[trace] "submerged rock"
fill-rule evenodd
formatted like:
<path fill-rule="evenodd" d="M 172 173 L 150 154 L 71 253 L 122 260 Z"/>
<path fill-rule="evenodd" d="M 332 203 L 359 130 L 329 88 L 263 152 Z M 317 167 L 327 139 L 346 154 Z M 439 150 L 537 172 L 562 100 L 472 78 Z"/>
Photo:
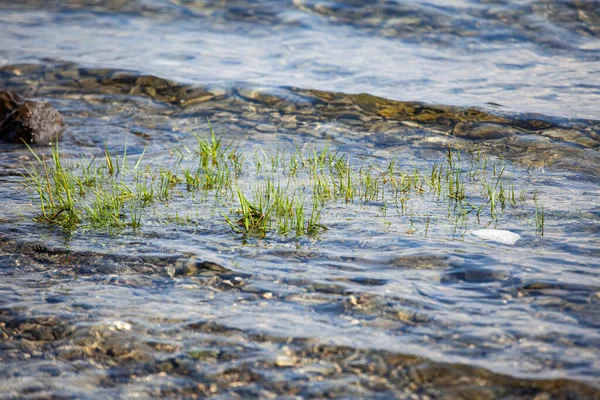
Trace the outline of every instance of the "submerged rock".
<path fill-rule="evenodd" d="M 0 94 L 0 140 L 17 143 L 25 142 L 29 144 L 42 143 L 47 143 L 57 139 L 60 137 L 64 128 L 64 123 L 62 118 L 58 111 L 45 101 L 36 102 L 36 101 L 25 100 L 13 92 L 3 91 Z"/>
<path fill-rule="evenodd" d="M 460 122 L 455 125 L 452 132 L 456 136 L 465 138 L 481 140 L 486 140 L 501 139 L 516 133 L 516 131 L 510 127 L 495 123 L 465 122 Z"/>
<path fill-rule="evenodd" d="M 491 229 L 480 229 L 480 230 L 471 231 L 471 235 L 475 236 L 482 240 L 491 241 L 507 245 L 514 245 L 522 237 L 518 234 L 507 230 Z"/>

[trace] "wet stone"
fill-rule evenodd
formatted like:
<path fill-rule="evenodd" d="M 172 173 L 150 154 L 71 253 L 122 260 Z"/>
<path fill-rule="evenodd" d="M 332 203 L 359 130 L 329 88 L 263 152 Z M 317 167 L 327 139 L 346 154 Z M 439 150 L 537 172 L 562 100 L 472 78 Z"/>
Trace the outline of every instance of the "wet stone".
<path fill-rule="evenodd" d="M 580 304 L 586 304 L 589 302 L 589 298 L 584 295 L 569 295 L 571 296 L 567 296 L 565 300 L 571 303 Z"/>
<path fill-rule="evenodd" d="M 204 362 L 215 361 L 220 357 L 221 351 L 217 349 L 212 349 L 196 348 L 188 351 L 186 353 L 188 356 L 196 360 L 199 360 Z"/>
<path fill-rule="evenodd" d="M 188 276 L 203 272 L 224 273 L 231 272 L 226 268 L 213 262 L 207 261 L 203 261 L 191 258 L 182 266 L 177 268 L 177 274 Z"/>
<path fill-rule="evenodd" d="M 287 114 L 282 116 L 281 115 L 281 120 L 286 123 L 295 123 L 296 121 L 296 117 L 295 115 L 291 115 Z"/>
<path fill-rule="evenodd" d="M 600 139 L 592 133 L 582 132 L 577 130 L 573 130 L 561 129 L 556 128 L 543 131 L 540 135 L 554 139 L 564 141 L 571 142 L 579 145 L 586 148 L 592 148 L 600 146 Z"/>
<path fill-rule="evenodd" d="M 461 122 L 454 127 L 453 134 L 459 137 L 480 140 L 487 140 L 500 139 L 515 134 L 515 130 L 502 125 L 490 123 L 463 123 Z"/>
<path fill-rule="evenodd" d="M 255 126 L 255 128 L 257 131 L 267 133 L 275 132 L 279 129 L 275 126 L 266 124 L 259 124 Z"/>
<path fill-rule="evenodd" d="M 361 126 L 365 123 L 363 121 L 355 119 L 349 119 L 342 118 L 338 119 L 338 121 L 346 125 L 355 126 Z"/>
<path fill-rule="evenodd" d="M 299 362 L 298 358 L 297 358 L 290 354 L 281 354 L 276 357 L 275 361 L 275 365 L 279 367 L 293 367 Z"/>
<path fill-rule="evenodd" d="M 203 95 L 186 99 L 181 99 L 179 104 L 183 107 L 189 107 L 198 104 L 204 103 L 211 100 L 215 97 L 211 94 L 205 94 L 207 95 Z"/>
<path fill-rule="evenodd" d="M 48 102 L 44 101 L 40 102 L 25 100 L 13 92 L 0 92 L 0 140 L 16 143 L 41 144 L 48 143 L 59 138 L 62 134 L 64 127 L 64 123 L 61 115 Z"/>

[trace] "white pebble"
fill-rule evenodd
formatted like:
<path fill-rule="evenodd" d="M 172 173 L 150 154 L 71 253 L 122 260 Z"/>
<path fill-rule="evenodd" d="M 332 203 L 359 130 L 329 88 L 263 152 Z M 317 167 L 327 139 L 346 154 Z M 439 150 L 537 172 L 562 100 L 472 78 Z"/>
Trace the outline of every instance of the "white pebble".
<path fill-rule="evenodd" d="M 472 236 L 473 235 L 483 240 L 496 242 L 507 245 L 514 245 L 522 237 L 518 234 L 507 230 L 491 229 L 481 229 L 470 232 Z"/>
<path fill-rule="evenodd" d="M 118 321 L 113 321 L 110 325 L 110 330 L 116 330 L 120 331 L 125 330 L 129 331 L 132 327 L 131 324 L 128 323 L 123 321 L 120 321 L 116 320 Z"/>

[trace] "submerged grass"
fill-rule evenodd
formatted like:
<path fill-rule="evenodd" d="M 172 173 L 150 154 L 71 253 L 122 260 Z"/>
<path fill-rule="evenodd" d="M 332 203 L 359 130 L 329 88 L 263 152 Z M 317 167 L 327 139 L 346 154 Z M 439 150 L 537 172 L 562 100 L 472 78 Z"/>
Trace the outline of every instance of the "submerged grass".
<path fill-rule="evenodd" d="M 408 232 L 422 231 L 430 237 L 439 221 L 454 224 L 453 232 L 463 232 L 473 223 L 488 225 L 499 221 L 507 212 L 526 207 L 528 199 L 525 190 L 515 195 L 515 184 L 507 171 L 508 164 L 502 159 L 488 157 L 476 149 L 465 152 L 448 148 L 443 157 L 420 168 L 397 159 L 360 161 L 328 148 L 295 149 L 288 152 L 281 149 L 268 153 L 261 149 L 252 159 L 255 167 L 249 166 L 244 154 L 239 148 L 217 137 L 209 124 L 210 136 L 204 137 L 194 133 L 196 147 L 184 145 L 169 149 L 173 162 L 156 167 L 144 159 L 146 150 L 135 160 L 128 160 L 127 147 L 115 157 L 105 143 L 100 157 L 66 164 L 57 144 L 53 145 L 49 159 L 41 157 L 30 148 L 34 160 L 25 166 L 24 183 L 32 192 L 38 211 L 37 220 L 71 230 L 80 226 L 98 229 L 140 229 L 150 216 L 149 210 L 167 212 L 170 204 L 193 198 L 200 212 L 206 207 L 223 216 L 226 224 L 235 232 L 246 236 L 263 237 L 272 234 L 278 235 L 313 236 L 326 229 L 323 220 L 329 210 L 351 209 L 358 214 L 378 216 L 387 227 L 395 221 L 404 221 L 409 227 Z M 533 197 L 536 234 L 544 235 L 544 207 Z M 181 217 L 175 206 L 175 217 L 163 216 L 162 221 L 192 221 Z M 204 193 L 201 200 L 210 204 L 198 203 L 194 193 Z"/>
<path fill-rule="evenodd" d="M 28 146 L 38 164 L 31 163 L 26 169 L 24 177 L 26 186 L 33 188 L 40 211 L 37 220 L 45 222 L 54 223 L 69 229 L 74 228 L 80 222 L 81 218 L 76 208 L 76 197 L 81 194 L 81 185 L 77 185 L 77 180 L 63 164 L 60 155 L 57 142 L 52 148 L 52 157 L 50 163 L 40 157 Z M 79 193 L 75 188 L 79 186 Z"/>

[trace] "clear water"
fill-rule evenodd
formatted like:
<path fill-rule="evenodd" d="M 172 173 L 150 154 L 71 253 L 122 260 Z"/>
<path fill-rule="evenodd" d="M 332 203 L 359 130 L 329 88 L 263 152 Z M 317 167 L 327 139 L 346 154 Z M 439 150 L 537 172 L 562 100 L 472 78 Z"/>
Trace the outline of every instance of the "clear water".
<path fill-rule="evenodd" d="M 510 176 L 518 190 L 536 193 L 546 212 L 544 235 L 536 234 L 533 204 L 488 226 L 518 232 L 523 238 L 513 246 L 481 241 L 468 232 L 486 227 L 488 220 L 459 227 L 439 216 L 426 234 L 422 223 L 391 213 L 384 219 L 376 209 L 357 205 L 327 210 L 322 222 L 330 228 L 315 238 L 279 237 L 244 240 L 199 202 L 180 200 L 160 212 L 192 211 L 192 222 L 166 224 L 150 218 L 140 232 L 64 231 L 32 221 L 31 198 L 21 185 L 22 162 L 31 156 L 20 145 L 0 144 L 0 323 L 0 398 L 44 397 L 87 398 L 110 397 L 297 397 L 506 398 L 599 398 L 600 383 L 599 165 L 600 120 L 600 7 L 596 2 L 508 1 L 361 2 L 349 1 L 136 1 L 0 2 L 0 88 L 50 102 L 63 114 L 68 126 L 60 146 L 68 159 L 101 155 L 103 140 L 117 153 L 126 141 L 132 157 L 143 152 L 156 166 L 172 162 L 166 147 L 190 141 L 189 131 L 207 132 L 206 117 L 223 137 L 248 151 L 333 146 L 357 159 L 383 161 L 394 157 L 423 170 L 444 155 L 446 146 L 462 148 L 477 144 L 487 155 L 508 160 Z M 478 127 L 501 133 L 486 136 Z"/>

